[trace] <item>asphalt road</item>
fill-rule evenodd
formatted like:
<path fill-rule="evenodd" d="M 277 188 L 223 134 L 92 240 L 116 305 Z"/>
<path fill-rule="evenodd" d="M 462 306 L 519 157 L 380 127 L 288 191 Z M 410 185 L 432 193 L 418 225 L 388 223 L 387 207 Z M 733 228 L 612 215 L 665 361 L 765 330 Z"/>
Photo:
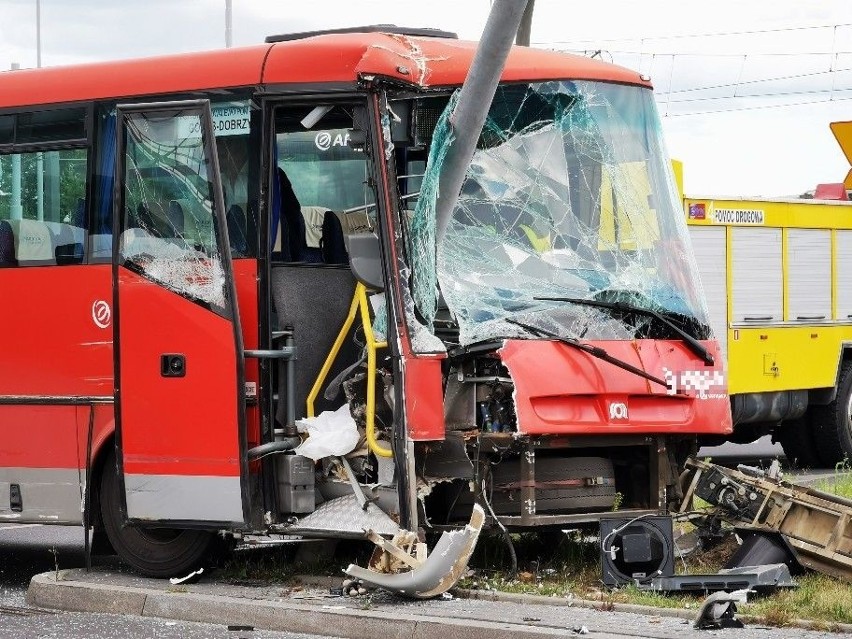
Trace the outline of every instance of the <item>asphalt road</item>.
<path fill-rule="evenodd" d="M 314 639 L 314 635 L 234 629 L 223 626 L 114 615 L 45 611 L 29 607 L 25 602 L 26 589 L 32 575 L 51 570 L 84 566 L 82 527 L 0 524 L 0 639 L 118 639 L 122 638 L 191 639 Z"/>

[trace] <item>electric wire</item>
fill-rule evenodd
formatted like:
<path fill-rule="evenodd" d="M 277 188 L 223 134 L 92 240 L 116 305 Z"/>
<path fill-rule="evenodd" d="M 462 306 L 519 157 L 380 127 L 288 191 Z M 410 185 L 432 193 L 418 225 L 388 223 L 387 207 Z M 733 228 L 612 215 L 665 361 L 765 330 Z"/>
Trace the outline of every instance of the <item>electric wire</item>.
<path fill-rule="evenodd" d="M 852 71 L 852 67 L 844 67 L 844 68 L 829 70 L 786 75 L 740 81 L 735 83 L 726 83 L 694 87 L 674 90 L 667 92 L 657 92 L 657 95 L 676 95 L 687 93 L 706 91 L 727 88 L 736 88 L 742 86 L 772 82 L 776 82 L 809 78 L 825 75 L 832 75 L 838 73 L 843 73 Z"/>
<path fill-rule="evenodd" d="M 834 93 L 852 91 L 852 87 L 847 88 L 833 89 L 819 89 L 796 91 L 782 91 L 767 93 L 754 93 L 726 96 L 691 98 L 676 100 L 667 100 L 666 105 L 687 104 L 692 104 L 702 102 L 736 99 L 775 98 L 802 95 L 817 95 L 826 93 L 830 94 Z"/>
<path fill-rule="evenodd" d="M 635 56 L 680 57 L 736 58 L 745 56 L 758 57 L 830 57 L 846 55 L 852 55 L 852 51 L 770 51 L 762 52 L 752 51 L 748 52 L 744 51 L 715 52 L 661 51 L 624 49 L 594 49 L 590 51 L 612 54 Z M 565 53 L 584 54 L 591 49 L 575 49 L 555 48 L 552 50 Z"/>
<path fill-rule="evenodd" d="M 639 38 L 632 37 L 576 39 L 571 41 L 549 41 L 554 44 L 569 44 L 579 42 L 616 42 L 662 40 L 671 40 L 694 39 L 714 37 L 722 37 L 738 35 L 751 35 L 769 33 L 778 33 L 825 29 L 835 29 L 845 27 L 852 27 L 852 21 L 832 24 L 816 25 L 806 25 L 794 27 L 783 27 L 768 29 L 712 32 L 655 36 L 650 36 Z M 535 42 L 534 45 L 547 44 L 542 42 Z"/>
<path fill-rule="evenodd" d="M 832 98 L 822 100 L 811 100 L 807 101 L 769 105 L 762 105 L 747 107 L 738 107 L 734 108 L 685 112 L 683 113 L 672 113 L 661 116 L 664 118 L 672 118 L 737 112 L 781 108 L 788 108 L 820 104 L 829 104 L 852 100 L 852 96 L 848 97 Z"/>

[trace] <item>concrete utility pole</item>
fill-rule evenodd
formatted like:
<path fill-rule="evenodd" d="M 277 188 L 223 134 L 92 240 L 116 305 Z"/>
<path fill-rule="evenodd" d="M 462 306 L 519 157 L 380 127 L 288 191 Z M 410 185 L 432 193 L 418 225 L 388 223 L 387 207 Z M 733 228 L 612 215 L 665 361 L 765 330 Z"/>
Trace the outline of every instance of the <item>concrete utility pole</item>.
<path fill-rule="evenodd" d="M 37 51 L 37 68 L 41 68 L 42 64 L 41 41 L 41 13 L 40 8 L 41 0 L 36 0 L 36 29 Z"/>
<path fill-rule="evenodd" d="M 226 48 L 232 48 L 232 0 L 225 0 L 225 44 Z"/>
<path fill-rule="evenodd" d="M 476 148 L 476 144 L 489 110 L 511 47 L 519 28 L 527 0 L 494 0 L 488 19 L 455 108 L 449 119 L 454 137 L 441 168 L 438 196 L 436 204 L 436 239 L 440 242 L 451 219 L 467 170 Z"/>
<path fill-rule="evenodd" d="M 516 44 L 522 46 L 530 46 L 532 19 L 534 8 L 535 0 L 528 0 L 517 34 L 516 40 Z"/>

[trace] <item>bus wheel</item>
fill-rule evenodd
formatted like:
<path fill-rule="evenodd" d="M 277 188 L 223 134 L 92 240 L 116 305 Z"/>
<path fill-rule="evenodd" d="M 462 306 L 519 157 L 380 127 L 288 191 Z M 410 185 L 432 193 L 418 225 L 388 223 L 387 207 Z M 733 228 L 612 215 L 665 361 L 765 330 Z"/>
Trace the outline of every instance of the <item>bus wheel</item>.
<path fill-rule="evenodd" d="M 774 430 L 773 440 L 780 443 L 790 466 L 796 468 L 817 468 L 822 465 L 821 458 L 817 450 L 812 422 L 806 418 L 785 421 Z"/>
<path fill-rule="evenodd" d="M 848 459 L 852 459 L 852 361 L 843 361 L 841 367 L 836 396 L 832 402 L 823 406 L 813 406 L 811 409 L 815 440 L 818 453 L 824 465 L 831 467 Z"/>
<path fill-rule="evenodd" d="M 213 547 L 216 537 L 214 533 L 203 531 L 160 528 L 142 528 L 125 525 L 121 513 L 121 497 L 114 453 L 110 452 L 103 467 L 100 484 L 100 501 L 103 524 L 109 540 L 120 558 L 145 576 L 161 578 L 183 576 L 197 568 Z"/>

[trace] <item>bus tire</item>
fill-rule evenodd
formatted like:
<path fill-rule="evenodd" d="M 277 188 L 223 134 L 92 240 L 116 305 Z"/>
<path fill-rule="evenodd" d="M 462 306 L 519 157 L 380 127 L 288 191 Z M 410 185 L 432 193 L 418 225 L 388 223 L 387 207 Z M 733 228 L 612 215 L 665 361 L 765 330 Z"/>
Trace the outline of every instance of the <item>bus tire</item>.
<path fill-rule="evenodd" d="M 817 450 L 814 433 L 814 428 L 810 420 L 806 417 L 797 419 L 784 421 L 773 433 L 773 439 L 781 445 L 787 460 L 791 467 L 801 469 L 808 469 L 821 467 L 822 463 L 821 458 Z"/>
<path fill-rule="evenodd" d="M 105 462 L 100 480 L 100 502 L 103 524 L 109 540 L 120 558 L 144 576 L 160 578 L 183 576 L 198 568 L 213 548 L 217 538 L 215 534 L 207 531 L 160 528 L 144 528 L 127 525 L 122 516 L 122 502 L 114 452 L 110 452 Z"/>
<path fill-rule="evenodd" d="M 835 399 L 830 404 L 811 407 L 813 429 L 817 451 L 823 464 L 828 467 L 832 467 L 842 462 L 846 459 L 852 459 L 852 361 L 842 361 Z"/>

